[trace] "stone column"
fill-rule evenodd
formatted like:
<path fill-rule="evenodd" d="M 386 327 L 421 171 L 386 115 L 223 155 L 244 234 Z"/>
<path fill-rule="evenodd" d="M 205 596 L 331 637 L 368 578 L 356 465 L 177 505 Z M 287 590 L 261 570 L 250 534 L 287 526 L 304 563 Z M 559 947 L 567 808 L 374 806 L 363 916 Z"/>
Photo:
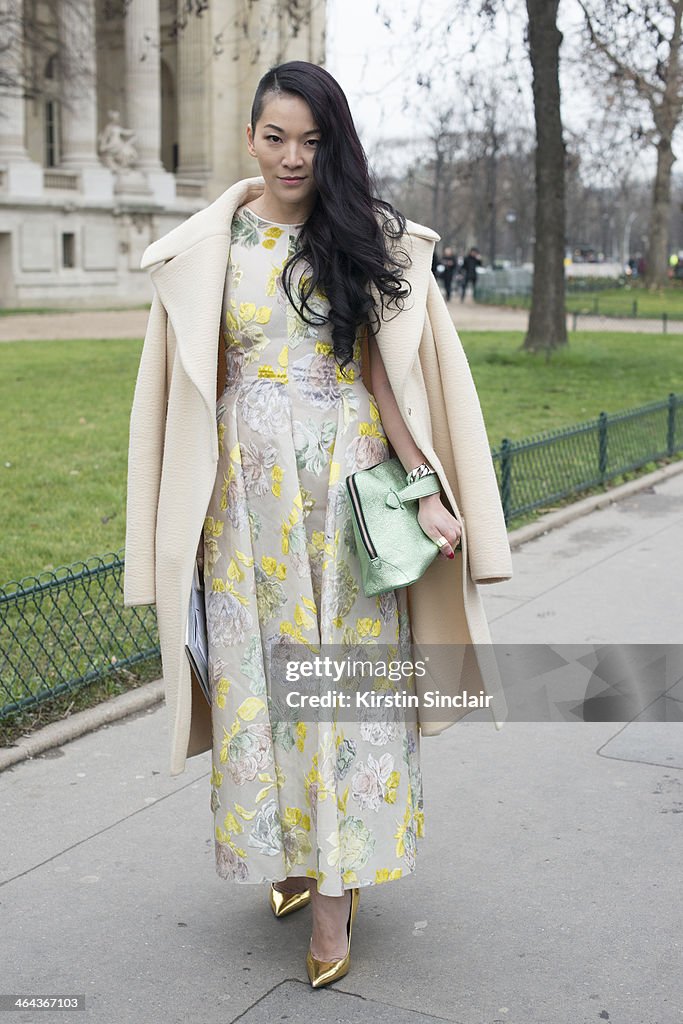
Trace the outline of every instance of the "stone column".
<path fill-rule="evenodd" d="M 204 180 L 209 176 L 211 165 L 210 143 L 211 96 L 209 76 L 212 47 L 210 19 L 208 10 L 201 15 L 186 14 L 187 0 L 177 0 L 177 15 L 182 26 L 178 39 L 178 79 L 177 84 L 178 106 L 179 165 L 177 172 L 177 177 Z"/>
<path fill-rule="evenodd" d="M 71 169 L 100 166 L 97 151 L 97 107 L 95 19 L 94 0 L 60 0 L 58 7 L 58 23 L 60 50 L 60 73 L 62 102 L 60 106 L 61 122 L 61 166 Z"/>
<path fill-rule="evenodd" d="M 42 168 L 30 159 L 25 142 L 24 60 L 23 13 L 23 0 L 0 0 L 0 23 L 3 27 L 4 43 L 0 49 L 3 76 L 10 85 L 2 100 L 3 109 L 0 118 L 0 166 L 4 167 L 7 177 L 7 190 L 11 195 L 38 196 L 42 191 Z"/>
<path fill-rule="evenodd" d="M 60 105 L 60 167 L 66 170 L 79 172 L 81 191 L 89 197 L 106 200 L 113 196 L 113 175 L 100 161 L 97 152 L 97 77 L 95 21 L 95 0 L 58 0 L 58 28 L 60 47 L 60 84 L 62 101 Z"/>
<path fill-rule="evenodd" d="M 125 80 L 126 108 L 125 127 L 136 132 L 134 141 L 138 154 L 137 168 L 145 174 L 151 188 L 159 202 L 167 202 L 175 198 L 175 176 L 164 171 L 160 158 L 161 142 L 161 96 L 159 0 L 130 0 L 126 8 L 124 33 L 125 41 Z"/>

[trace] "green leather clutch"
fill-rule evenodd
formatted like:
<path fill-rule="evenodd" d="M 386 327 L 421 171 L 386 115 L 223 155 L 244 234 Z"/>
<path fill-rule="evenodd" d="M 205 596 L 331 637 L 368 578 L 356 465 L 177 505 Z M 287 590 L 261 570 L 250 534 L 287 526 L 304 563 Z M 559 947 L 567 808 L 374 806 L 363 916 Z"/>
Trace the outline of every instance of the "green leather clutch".
<path fill-rule="evenodd" d="M 345 478 L 352 511 L 352 523 L 361 570 L 362 586 L 367 597 L 409 585 L 424 573 L 439 551 L 437 544 L 422 529 L 418 521 L 418 507 L 415 499 L 441 490 L 438 474 L 428 475 L 407 486 L 405 479 L 406 473 L 400 459 L 393 457 L 365 470 L 358 471 Z"/>

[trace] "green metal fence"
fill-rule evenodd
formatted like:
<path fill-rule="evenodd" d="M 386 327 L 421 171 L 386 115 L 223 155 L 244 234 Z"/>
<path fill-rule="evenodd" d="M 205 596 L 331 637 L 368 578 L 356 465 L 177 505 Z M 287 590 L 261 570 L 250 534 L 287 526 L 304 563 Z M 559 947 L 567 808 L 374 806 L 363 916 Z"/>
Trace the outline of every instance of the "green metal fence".
<path fill-rule="evenodd" d="M 151 606 L 124 608 L 122 598 L 123 550 L 96 557 L 0 587 L 0 718 L 88 684 L 159 653 L 155 608 Z"/>
<path fill-rule="evenodd" d="M 656 459 L 673 456 L 683 450 L 683 416 L 679 413 L 683 403 L 683 396 L 670 393 L 667 399 L 611 415 L 601 412 L 597 418 L 565 428 L 544 432 L 518 442 L 505 439 L 492 453 L 496 469 L 506 523 L 551 502 L 608 482 L 620 474 L 635 470 Z"/>
<path fill-rule="evenodd" d="M 123 550 L 0 587 L 0 718 L 102 678 L 111 673 L 159 654 L 155 608 L 150 606 L 122 607 Z M 492 452 L 507 524 L 539 507 L 599 485 L 654 460 L 683 452 L 683 396 L 670 393 L 668 399 L 612 415 L 601 413 L 596 419 L 559 430 L 550 431 L 516 442 L 506 439 Z"/>

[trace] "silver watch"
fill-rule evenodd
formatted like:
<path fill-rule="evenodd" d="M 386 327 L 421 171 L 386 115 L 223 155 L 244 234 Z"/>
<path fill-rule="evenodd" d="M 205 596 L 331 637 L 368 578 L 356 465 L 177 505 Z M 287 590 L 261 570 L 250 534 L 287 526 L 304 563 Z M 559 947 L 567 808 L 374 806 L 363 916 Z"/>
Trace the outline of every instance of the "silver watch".
<path fill-rule="evenodd" d="M 436 474 L 436 472 L 428 463 L 424 462 L 414 468 L 406 474 L 406 483 L 411 484 L 417 480 L 427 476 Z"/>

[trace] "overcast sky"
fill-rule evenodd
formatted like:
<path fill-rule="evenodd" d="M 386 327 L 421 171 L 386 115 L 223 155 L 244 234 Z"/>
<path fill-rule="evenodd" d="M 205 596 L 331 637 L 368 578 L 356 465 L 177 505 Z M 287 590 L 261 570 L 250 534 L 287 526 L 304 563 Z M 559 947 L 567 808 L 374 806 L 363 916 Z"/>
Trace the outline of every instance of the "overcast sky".
<path fill-rule="evenodd" d="M 445 18 L 453 8 L 452 0 L 380 0 L 379 6 L 390 11 L 391 27 L 387 29 L 376 13 L 377 0 L 328 0 L 328 30 L 327 67 L 345 89 L 363 143 L 369 151 L 377 138 L 410 138 L 423 133 L 432 107 L 450 96 L 460 103 L 457 87 L 448 70 L 448 61 L 457 61 L 460 69 L 475 66 L 485 71 L 485 77 L 500 84 L 512 117 L 532 124 L 531 72 L 523 41 L 526 20 L 524 0 L 518 2 L 519 15 L 511 20 L 499 18 L 494 32 L 485 34 L 474 57 L 467 53 L 470 36 L 466 25 L 455 25 L 447 37 L 444 31 Z M 564 0 L 560 5 L 560 25 L 564 34 L 561 65 L 563 120 L 566 130 L 582 133 L 587 119 L 598 114 L 589 83 L 569 60 L 576 51 L 575 42 L 581 13 L 575 0 Z M 509 44 L 517 71 L 514 83 L 504 68 L 502 56 Z M 414 84 L 418 72 L 432 76 L 431 94 Z M 412 24 L 417 17 L 422 20 L 418 34 Z M 471 16 L 469 24 L 482 24 Z M 643 170 L 651 162 L 643 157 Z M 397 7 L 407 14 L 397 13 Z"/>

